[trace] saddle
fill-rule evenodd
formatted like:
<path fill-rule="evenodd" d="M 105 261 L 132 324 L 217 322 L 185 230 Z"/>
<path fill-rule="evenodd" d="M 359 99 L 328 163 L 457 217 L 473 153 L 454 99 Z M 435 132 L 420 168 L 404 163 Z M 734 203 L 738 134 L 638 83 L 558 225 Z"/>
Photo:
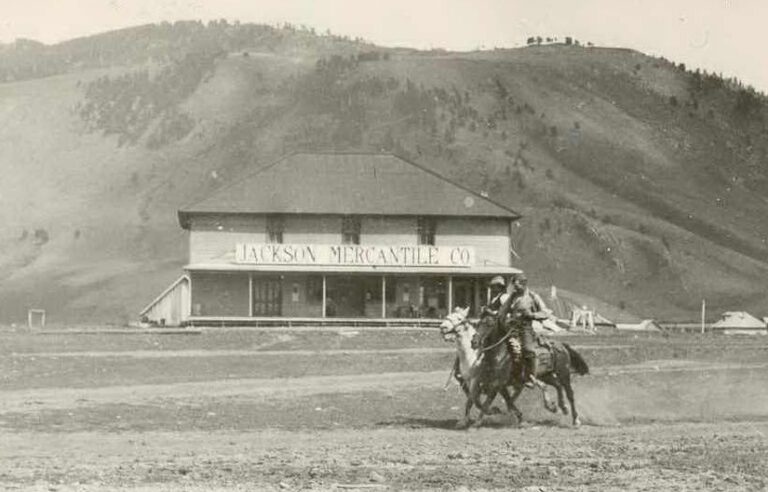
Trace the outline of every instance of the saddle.
<path fill-rule="evenodd" d="M 549 372 L 554 370 L 554 355 L 553 351 L 551 347 L 546 347 L 540 346 L 536 348 L 536 354 L 538 361 L 538 372 L 541 373 Z"/>
<path fill-rule="evenodd" d="M 553 343 L 540 335 L 536 335 L 535 338 L 537 346 L 535 350 L 538 361 L 539 372 L 548 372 L 554 370 L 554 347 Z M 511 353 L 517 363 L 520 363 L 522 358 L 522 348 L 518 339 L 513 337 L 508 342 Z"/>

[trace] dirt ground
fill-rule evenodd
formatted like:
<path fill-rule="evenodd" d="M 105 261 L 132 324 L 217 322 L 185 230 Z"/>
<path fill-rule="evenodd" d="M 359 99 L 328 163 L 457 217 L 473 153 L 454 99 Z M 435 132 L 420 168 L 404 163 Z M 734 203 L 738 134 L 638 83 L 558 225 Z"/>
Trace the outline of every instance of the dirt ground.
<path fill-rule="evenodd" d="M 593 373 L 575 381 L 576 400 L 585 425 L 572 429 L 566 416 L 547 413 L 532 390 L 520 398 L 526 420 L 521 424 L 503 415 L 487 419 L 479 429 L 454 430 L 464 399 L 455 385 L 444 388 L 452 358 L 451 349 L 432 331 L 340 331 L 230 330 L 206 331 L 197 335 L 0 333 L 0 490 L 54 491 L 365 490 L 768 490 L 768 339 L 587 337 L 568 339 L 589 361 Z"/>

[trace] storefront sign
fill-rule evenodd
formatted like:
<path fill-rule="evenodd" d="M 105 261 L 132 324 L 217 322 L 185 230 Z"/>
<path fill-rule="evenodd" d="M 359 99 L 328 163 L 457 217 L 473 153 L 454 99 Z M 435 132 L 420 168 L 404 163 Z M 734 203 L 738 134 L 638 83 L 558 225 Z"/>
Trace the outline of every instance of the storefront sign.
<path fill-rule="evenodd" d="M 393 246 L 371 245 L 292 244 L 276 244 L 272 243 L 246 244 L 236 244 L 235 255 L 235 262 L 241 264 L 278 265 L 358 266 L 401 267 L 472 267 L 475 262 L 475 253 L 473 247 L 452 246 L 404 245 Z"/>

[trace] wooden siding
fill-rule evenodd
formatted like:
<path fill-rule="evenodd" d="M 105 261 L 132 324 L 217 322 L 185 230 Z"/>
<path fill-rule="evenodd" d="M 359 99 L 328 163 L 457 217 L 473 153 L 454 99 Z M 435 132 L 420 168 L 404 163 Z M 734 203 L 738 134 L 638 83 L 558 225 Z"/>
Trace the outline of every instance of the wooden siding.
<path fill-rule="evenodd" d="M 361 244 L 390 245 L 413 245 L 417 244 L 416 224 L 416 217 L 364 217 L 361 222 L 361 231 L 360 240 Z"/>
<path fill-rule="evenodd" d="M 304 244 L 308 243 L 315 244 L 341 244 L 342 216 L 306 216 L 286 216 L 283 238 L 283 243 Z"/>
<path fill-rule="evenodd" d="M 196 273 L 191 274 L 191 312 L 193 316 L 250 316 L 249 283 L 249 276 L 245 273 L 232 274 L 228 273 Z"/>
<path fill-rule="evenodd" d="M 475 248 L 476 258 L 475 266 L 511 266 L 509 227 L 510 221 L 508 219 L 446 218 L 438 221 L 435 239 L 436 245 L 453 245 L 470 246 Z"/>
<path fill-rule="evenodd" d="M 207 216 L 196 218 L 191 222 L 189 237 L 189 263 L 229 263 L 234 261 L 234 254 L 235 244 L 241 242 L 262 243 L 266 241 L 266 218 L 262 216 Z"/>
<path fill-rule="evenodd" d="M 159 297 L 142 312 L 142 317 L 155 324 L 163 326 L 179 326 L 188 319 L 190 313 L 189 294 L 189 279 L 185 276 L 176 281 Z"/>

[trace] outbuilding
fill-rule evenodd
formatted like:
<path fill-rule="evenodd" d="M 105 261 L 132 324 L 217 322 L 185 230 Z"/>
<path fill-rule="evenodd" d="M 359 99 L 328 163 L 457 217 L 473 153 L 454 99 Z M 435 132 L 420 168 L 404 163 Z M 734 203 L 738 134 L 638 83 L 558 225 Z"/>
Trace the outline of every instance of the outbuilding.
<path fill-rule="evenodd" d="M 717 322 L 712 325 L 712 331 L 730 335 L 764 335 L 768 334 L 765 322 L 745 312 L 725 312 Z"/>

